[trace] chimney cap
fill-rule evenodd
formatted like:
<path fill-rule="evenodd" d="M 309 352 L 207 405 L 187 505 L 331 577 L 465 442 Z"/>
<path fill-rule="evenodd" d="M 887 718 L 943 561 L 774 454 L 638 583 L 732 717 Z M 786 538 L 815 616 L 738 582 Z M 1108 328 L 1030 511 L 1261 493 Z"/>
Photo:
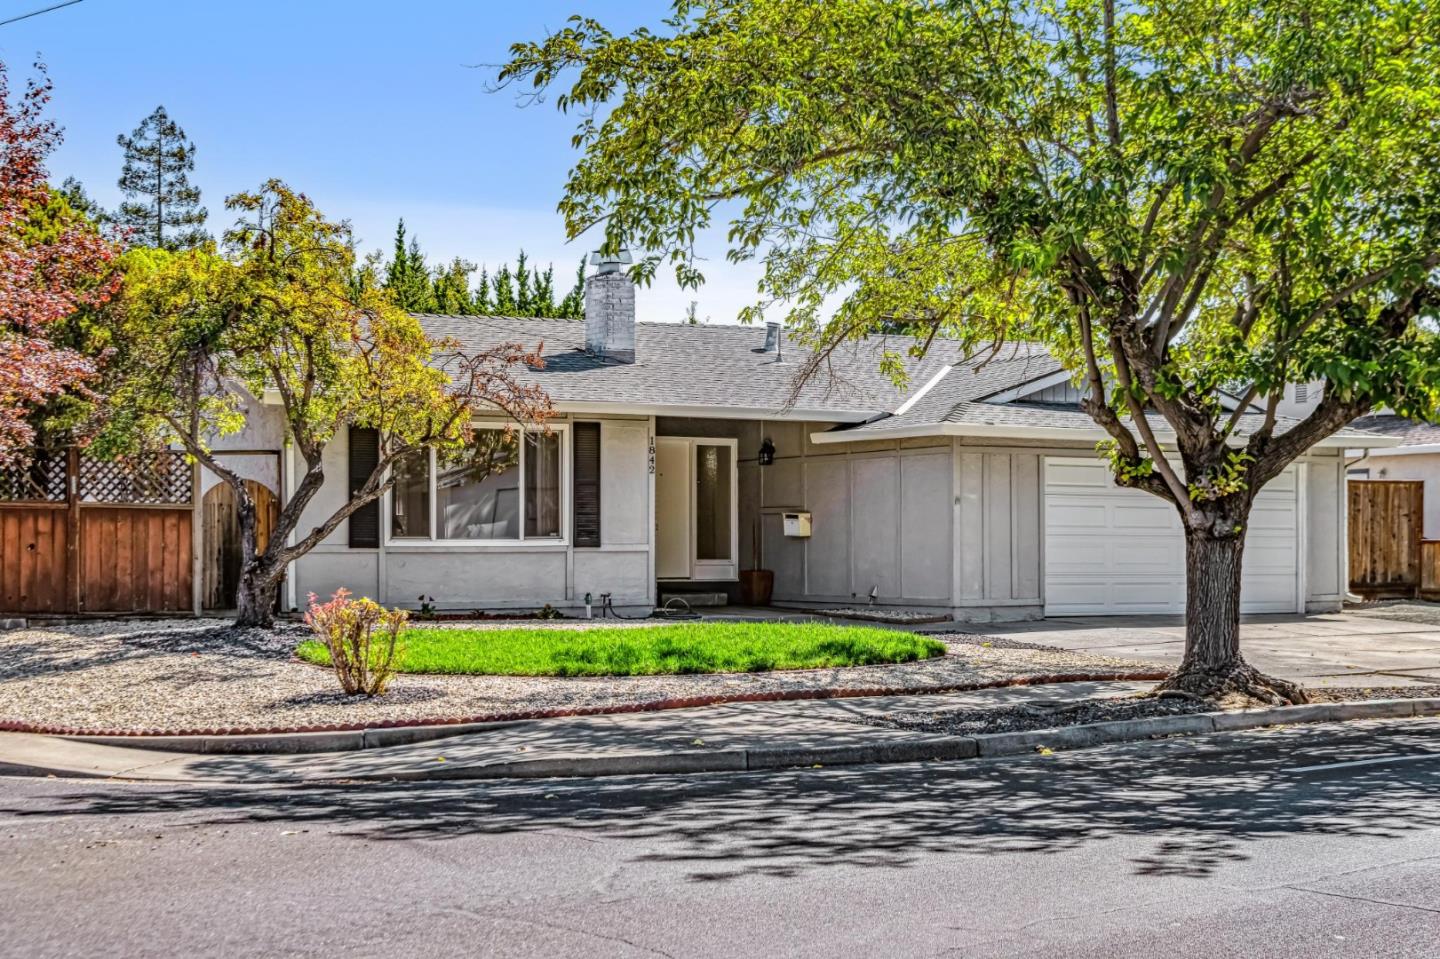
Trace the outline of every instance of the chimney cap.
<path fill-rule="evenodd" d="M 591 252 L 589 259 L 590 264 L 598 267 L 597 272 L 601 274 L 619 272 L 621 267 L 633 263 L 633 258 L 628 250 L 622 248 L 617 254 L 604 254 L 600 251 Z"/>

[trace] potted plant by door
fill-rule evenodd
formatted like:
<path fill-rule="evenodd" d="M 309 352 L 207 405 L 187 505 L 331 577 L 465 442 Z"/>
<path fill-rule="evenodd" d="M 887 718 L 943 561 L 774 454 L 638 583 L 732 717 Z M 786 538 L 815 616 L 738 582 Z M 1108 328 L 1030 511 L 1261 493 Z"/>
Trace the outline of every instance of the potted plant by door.
<path fill-rule="evenodd" d="M 768 606 L 771 602 L 774 583 L 774 572 L 761 567 L 761 523 L 757 516 L 753 527 L 752 540 L 752 560 L 751 569 L 739 571 L 740 600 L 742 604 L 748 606 Z"/>

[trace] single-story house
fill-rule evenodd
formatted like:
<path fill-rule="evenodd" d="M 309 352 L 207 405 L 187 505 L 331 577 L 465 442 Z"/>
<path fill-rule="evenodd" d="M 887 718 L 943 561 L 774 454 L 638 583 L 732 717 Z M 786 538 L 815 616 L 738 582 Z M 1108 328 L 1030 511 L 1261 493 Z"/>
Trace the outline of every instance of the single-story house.
<path fill-rule="evenodd" d="M 588 281 L 585 321 L 422 315 L 424 327 L 476 351 L 503 342 L 544 343 L 545 368 L 528 374 L 548 392 L 557 411 L 549 432 L 510 439 L 487 423 L 476 434 L 486 451 L 462 464 L 432 461 L 294 565 L 287 582 L 286 606 L 344 587 L 387 603 L 414 607 L 425 596 L 440 610 L 533 608 L 547 603 L 568 611 L 608 593 L 620 611 L 648 609 L 662 593 L 690 589 L 733 591 L 739 572 L 756 566 L 773 571 L 775 602 L 803 606 L 867 603 L 921 607 L 976 621 L 1067 615 L 1179 612 L 1184 602 L 1183 540 L 1173 509 L 1153 496 L 1116 487 L 1094 447 L 1104 434 L 1077 406 L 1080 395 L 1059 363 L 1038 344 L 1010 343 L 992 357 L 967 357 L 954 343 L 937 339 L 922 360 L 908 357 L 906 337 L 874 337 L 840 348 L 797 391 L 794 377 L 805 356 L 779 327 L 636 322 L 634 289 L 623 272 L 604 264 Z M 1260 494 L 1249 535 L 1243 600 L 1246 611 L 1287 613 L 1337 610 L 1346 592 L 1345 449 L 1391 441 L 1348 430 L 1311 450 Z M 228 461 L 285 494 L 297 472 L 272 419 L 258 402 L 250 428 L 229 443 Z M 352 475 L 366 475 L 374 453 L 363 431 L 351 431 L 327 448 L 327 485 L 310 508 L 317 520 L 342 502 Z M 909 373 L 909 388 L 900 391 L 879 368 L 885 353 L 898 354 Z"/>

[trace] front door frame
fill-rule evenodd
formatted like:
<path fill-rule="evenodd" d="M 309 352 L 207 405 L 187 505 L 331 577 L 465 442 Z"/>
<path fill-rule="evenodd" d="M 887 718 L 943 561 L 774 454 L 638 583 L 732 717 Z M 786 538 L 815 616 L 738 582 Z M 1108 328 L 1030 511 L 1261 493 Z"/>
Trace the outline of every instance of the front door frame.
<path fill-rule="evenodd" d="M 660 524 L 666 519 L 657 509 L 655 534 L 657 555 L 657 580 L 668 582 L 699 581 L 734 581 L 738 578 L 739 512 L 738 439 L 720 437 L 656 436 L 657 450 L 661 444 L 684 445 L 687 451 L 688 504 L 686 520 L 687 527 L 688 576 L 659 576 L 658 546 L 660 535 Z M 702 446 L 721 446 L 730 448 L 730 527 L 731 539 L 729 560 L 700 560 L 697 556 L 698 532 L 698 448 Z"/>

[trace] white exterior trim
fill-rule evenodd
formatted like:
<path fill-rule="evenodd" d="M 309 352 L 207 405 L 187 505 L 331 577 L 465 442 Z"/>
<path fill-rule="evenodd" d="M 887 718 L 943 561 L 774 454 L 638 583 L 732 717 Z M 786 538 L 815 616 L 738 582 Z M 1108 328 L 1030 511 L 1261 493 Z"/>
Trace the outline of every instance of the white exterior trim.
<path fill-rule="evenodd" d="M 934 436 L 989 437 L 1020 439 L 1084 441 L 1098 441 L 1108 439 L 1110 435 L 1097 425 L 1092 428 L 1042 427 L 1013 424 L 952 423 L 947 422 L 883 429 L 821 431 L 811 432 L 809 439 L 816 445 L 837 444 Z M 1395 437 L 1370 436 L 1359 437 L 1354 434 L 1339 433 L 1315 443 L 1313 448 L 1370 448 L 1393 447 L 1399 443 Z M 1157 429 L 1157 436 L 1164 441 L 1173 440 L 1173 433 Z"/>
<path fill-rule="evenodd" d="M 1416 444 L 1414 445 L 1401 445 L 1384 449 L 1383 452 L 1375 453 L 1369 455 L 1390 457 L 1391 456 L 1436 454 L 1440 454 L 1440 444 Z"/>

